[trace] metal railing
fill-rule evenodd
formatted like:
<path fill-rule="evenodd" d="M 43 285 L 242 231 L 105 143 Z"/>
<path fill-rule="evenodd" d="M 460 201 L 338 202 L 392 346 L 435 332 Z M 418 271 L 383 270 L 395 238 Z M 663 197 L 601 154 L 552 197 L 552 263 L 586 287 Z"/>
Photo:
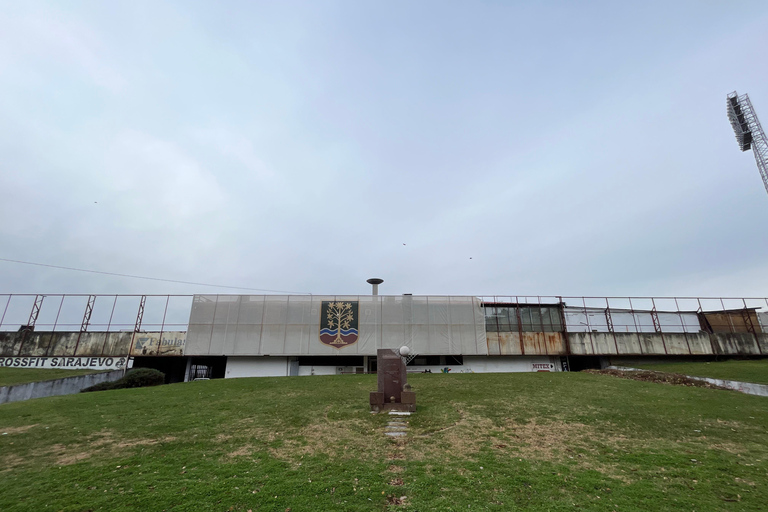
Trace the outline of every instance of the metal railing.
<path fill-rule="evenodd" d="M 639 333 L 687 333 L 704 332 L 757 333 L 768 332 L 768 298 L 704 297 L 623 297 L 478 295 L 486 314 L 486 329 L 490 331 L 536 331 Z M 183 331 L 188 327 L 193 295 L 0 294 L 0 331 L 36 330 L 41 331 L 95 332 L 140 331 Z"/>
<path fill-rule="evenodd" d="M 698 332 L 759 333 L 768 331 L 768 298 L 702 297 L 611 297 L 561 296 L 480 296 L 486 315 L 486 329 L 492 332 L 517 331 L 525 332 L 538 331 L 637 333 L 694 333 Z"/>
<path fill-rule="evenodd" d="M 34 330 L 41 331 L 76 332 L 161 331 L 182 331 L 187 329 L 193 295 L 131 295 L 113 294 L 109 295 L 87 294 L 0 294 L 0 331 Z"/>

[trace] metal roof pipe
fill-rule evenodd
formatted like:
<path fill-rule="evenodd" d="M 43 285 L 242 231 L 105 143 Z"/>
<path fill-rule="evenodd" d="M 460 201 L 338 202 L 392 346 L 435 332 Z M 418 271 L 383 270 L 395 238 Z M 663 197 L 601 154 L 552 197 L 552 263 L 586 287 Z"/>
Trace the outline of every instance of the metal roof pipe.
<path fill-rule="evenodd" d="M 371 278 L 367 280 L 367 284 L 368 283 L 372 285 L 372 295 L 377 297 L 378 293 L 378 285 L 382 283 L 383 283 L 383 279 L 379 278 Z"/>

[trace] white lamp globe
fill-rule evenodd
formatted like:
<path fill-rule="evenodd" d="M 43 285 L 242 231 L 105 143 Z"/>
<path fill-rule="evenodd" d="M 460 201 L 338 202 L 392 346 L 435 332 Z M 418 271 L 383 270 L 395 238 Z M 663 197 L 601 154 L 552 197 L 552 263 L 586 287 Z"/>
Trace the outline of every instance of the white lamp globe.
<path fill-rule="evenodd" d="M 400 346 L 399 352 L 401 356 L 406 356 L 410 354 L 410 348 L 406 346 L 402 346 L 401 348 Z"/>

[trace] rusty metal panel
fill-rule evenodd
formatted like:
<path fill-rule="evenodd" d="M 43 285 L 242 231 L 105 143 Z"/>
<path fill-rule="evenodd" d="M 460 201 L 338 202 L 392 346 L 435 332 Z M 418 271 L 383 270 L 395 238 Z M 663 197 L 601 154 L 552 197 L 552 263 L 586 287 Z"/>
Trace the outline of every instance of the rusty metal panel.
<path fill-rule="evenodd" d="M 753 332 L 758 333 L 762 332 L 757 314 L 754 310 L 737 310 L 739 311 L 715 312 L 705 312 L 701 314 L 705 321 L 701 323 L 709 324 L 703 326 L 707 331 L 707 326 L 713 333 L 749 333 Z"/>
<path fill-rule="evenodd" d="M 520 336 L 518 332 L 503 332 L 499 333 L 490 333 L 495 336 L 498 341 L 498 351 L 500 355 L 518 355 L 522 354 L 520 342 Z"/>
<path fill-rule="evenodd" d="M 151 333 L 136 333 L 133 348 L 131 351 L 131 356 L 180 356 L 184 354 L 186 339 L 186 332 L 175 331 L 177 332 Z"/>
<path fill-rule="evenodd" d="M 565 353 L 565 344 L 561 333 L 557 332 L 523 332 L 523 342 L 526 355 L 557 355 Z"/>
<path fill-rule="evenodd" d="M 546 346 L 547 353 L 550 355 L 564 355 L 567 353 L 566 349 L 564 335 L 560 332 L 544 332 L 544 342 Z"/>
<path fill-rule="evenodd" d="M 500 348 L 499 332 L 486 332 L 486 339 L 488 351 L 488 355 L 501 355 Z"/>

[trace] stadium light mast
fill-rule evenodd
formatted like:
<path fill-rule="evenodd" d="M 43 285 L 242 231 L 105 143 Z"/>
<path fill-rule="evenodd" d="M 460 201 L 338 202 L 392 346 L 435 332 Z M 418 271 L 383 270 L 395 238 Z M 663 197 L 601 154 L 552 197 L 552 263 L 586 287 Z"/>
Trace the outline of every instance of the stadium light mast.
<path fill-rule="evenodd" d="M 743 152 L 752 149 L 755 159 L 765 187 L 768 193 L 768 142 L 749 98 L 748 94 L 740 95 L 735 91 L 727 95 L 727 115 L 734 130 L 739 147 Z"/>

